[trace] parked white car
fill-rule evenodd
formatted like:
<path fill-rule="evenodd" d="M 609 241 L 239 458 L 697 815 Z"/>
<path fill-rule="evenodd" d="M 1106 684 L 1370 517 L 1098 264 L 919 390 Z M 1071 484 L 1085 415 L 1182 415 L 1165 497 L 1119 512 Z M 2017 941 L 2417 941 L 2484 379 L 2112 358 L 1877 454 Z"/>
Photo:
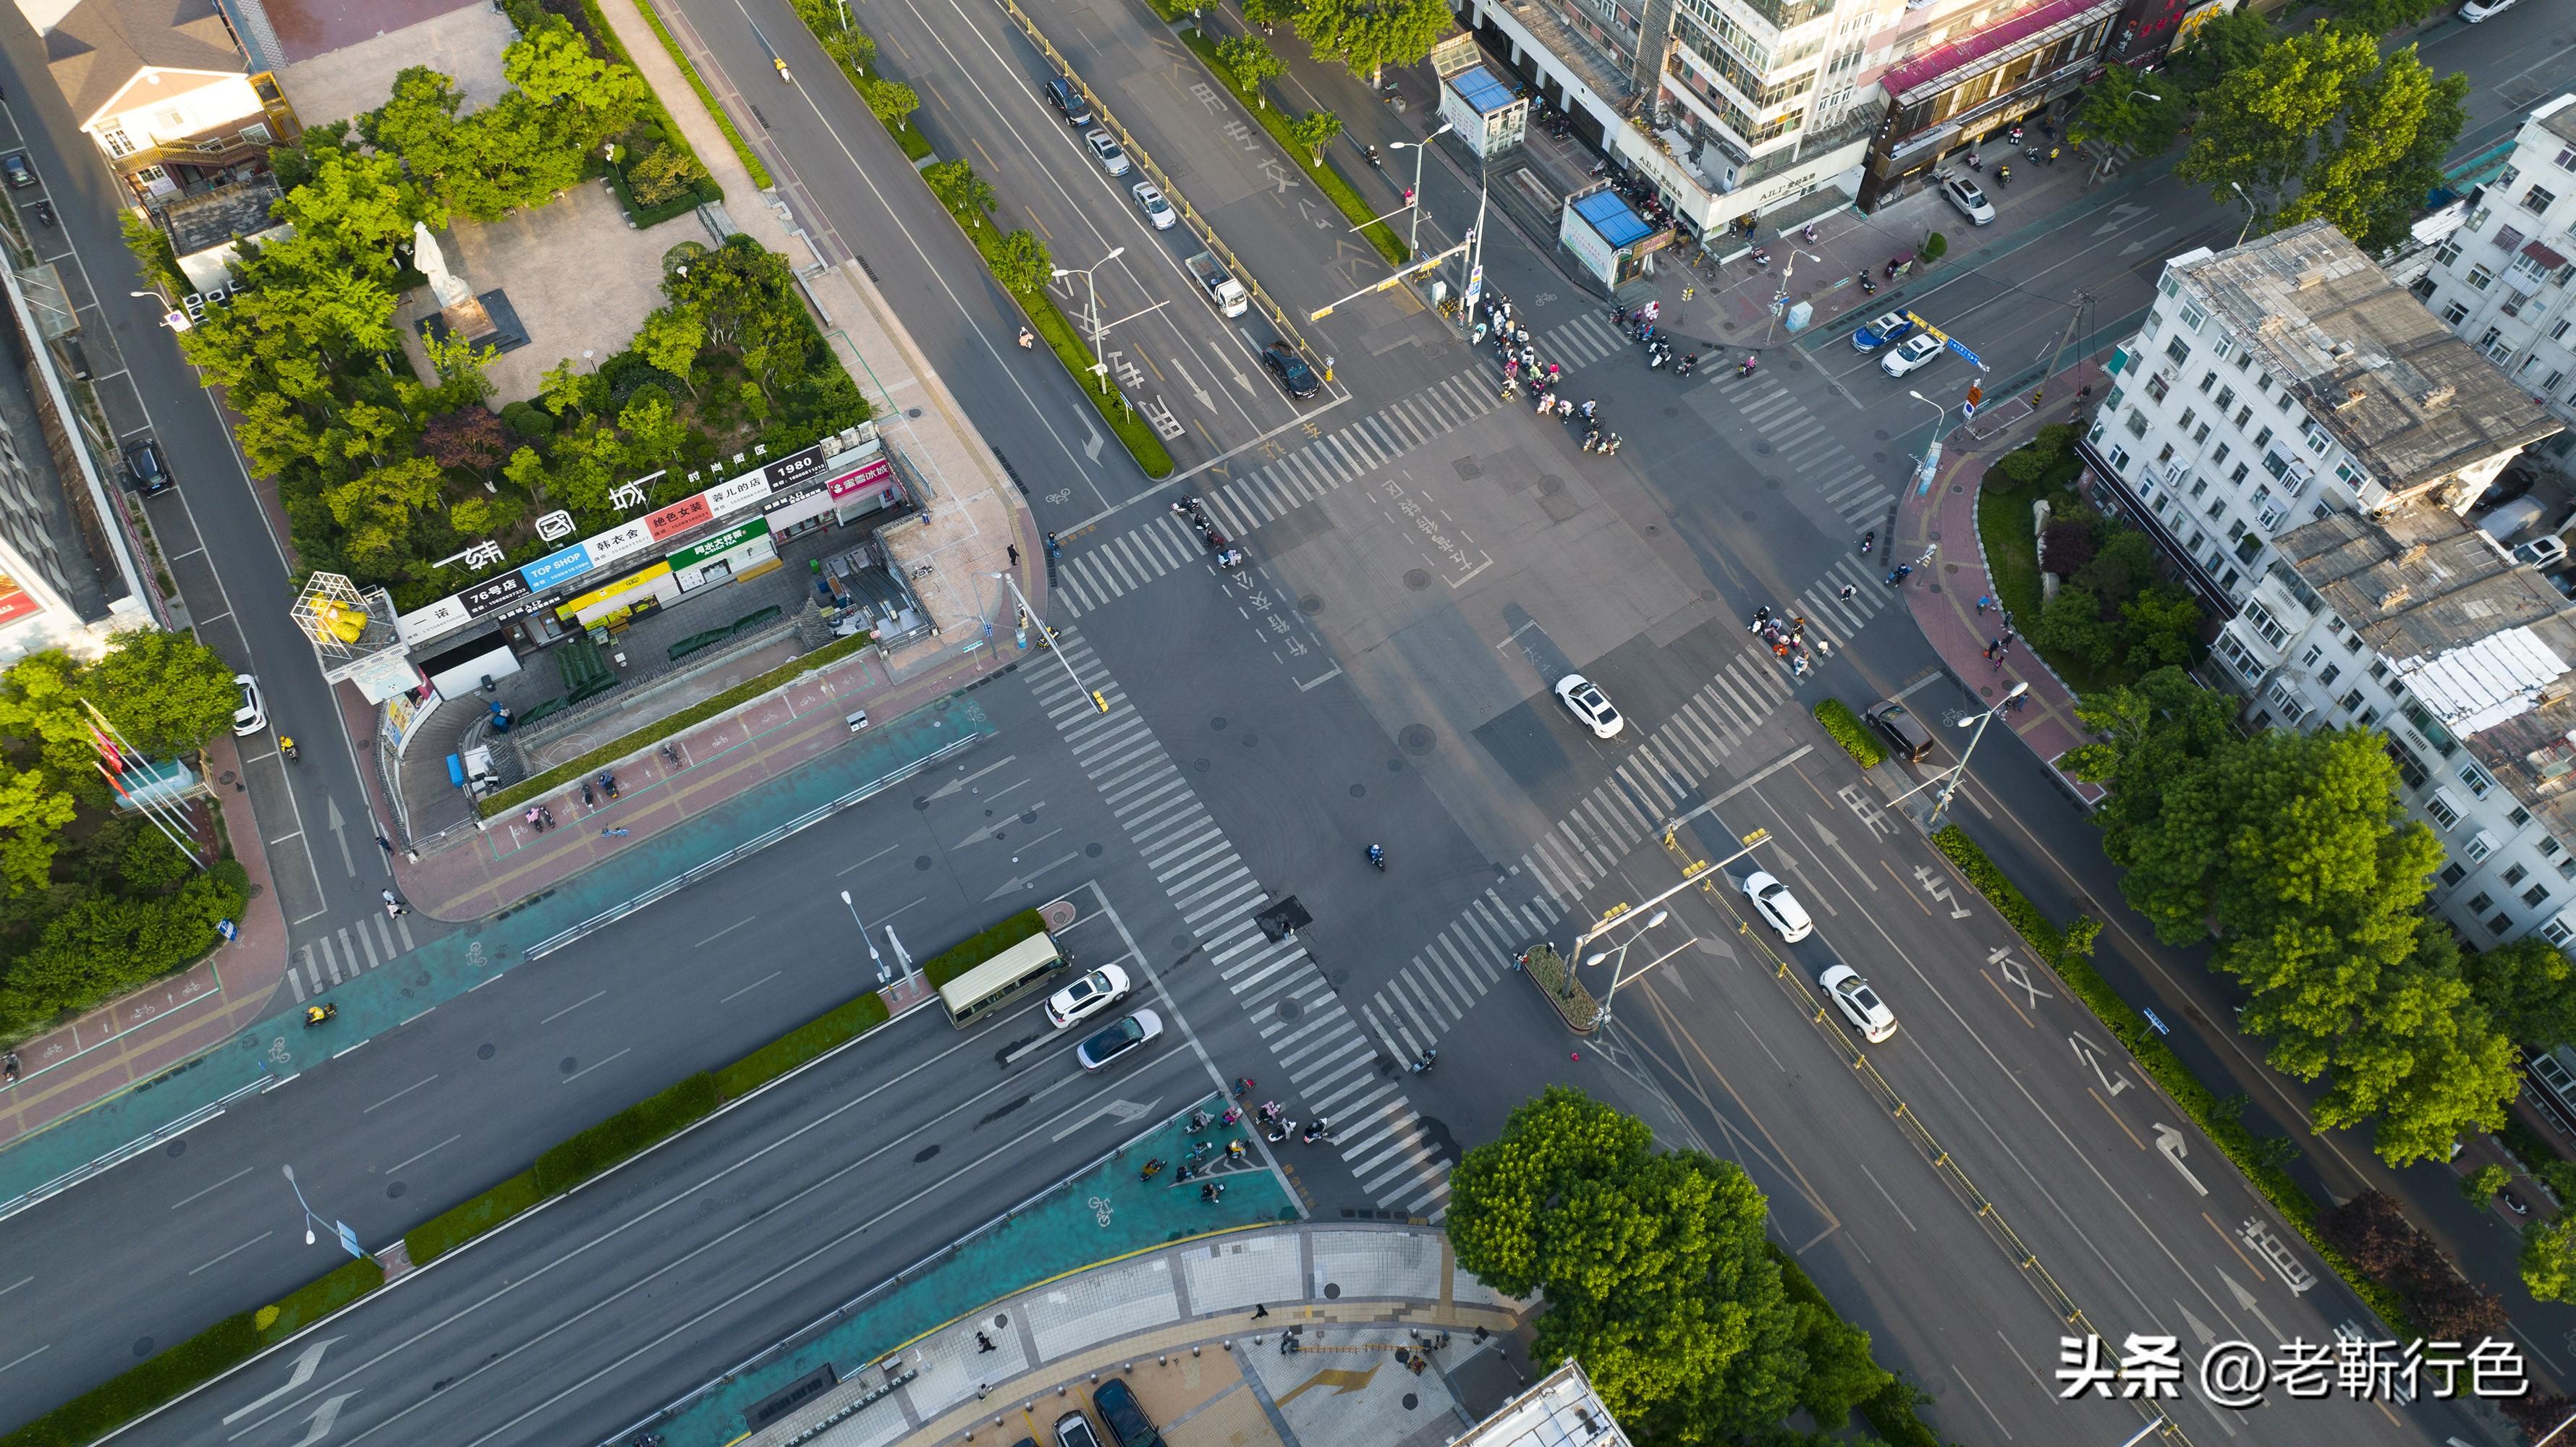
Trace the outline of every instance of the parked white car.
<path fill-rule="evenodd" d="M 1084 140 L 1108 175 L 1115 177 L 1127 175 L 1132 167 L 1129 159 L 1117 141 L 1104 129 L 1094 129 L 1085 133 Z"/>
<path fill-rule="evenodd" d="M 1838 964 L 1824 972 L 1819 981 L 1849 1022 L 1871 1043 L 1880 1043 L 1892 1037 L 1898 1027 L 1893 1011 L 1851 966 Z"/>
<path fill-rule="evenodd" d="M 1757 870 L 1744 880 L 1741 887 L 1756 911 L 1778 932 L 1785 943 L 1796 943 L 1810 936 L 1814 929 L 1812 918 L 1784 884 L 1768 872 Z"/>
<path fill-rule="evenodd" d="M 1176 224 L 1177 215 L 1162 192 L 1152 182 L 1137 182 L 1131 189 L 1131 193 L 1142 211 L 1157 230 L 1169 229 Z"/>
<path fill-rule="evenodd" d="M 1881 361 L 1882 370 L 1890 377 L 1902 377 L 1935 359 L 1944 349 L 1942 341 L 1928 333 L 1917 333 L 1890 349 Z"/>
<path fill-rule="evenodd" d="M 1951 175 L 1945 177 L 1942 183 L 1943 195 L 1974 225 L 1981 226 L 1994 222 L 1997 214 L 1989 199 L 1979 186 L 1964 176 Z"/>
<path fill-rule="evenodd" d="M 233 716 L 234 731 L 238 737 L 258 733 L 268 725 L 260 688 L 254 675 L 243 673 L 233 676 L 241 701 Z"/>

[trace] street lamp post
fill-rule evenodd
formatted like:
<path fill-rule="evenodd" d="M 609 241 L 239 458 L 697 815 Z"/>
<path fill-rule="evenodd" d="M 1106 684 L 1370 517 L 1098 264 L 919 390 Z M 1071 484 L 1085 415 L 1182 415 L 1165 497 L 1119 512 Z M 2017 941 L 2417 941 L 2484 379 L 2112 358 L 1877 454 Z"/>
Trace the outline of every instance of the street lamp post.
<path fill-rule="evenodd" d="M 2239 183 L 2231 179 L 2229 184 L 2239 198 L 2248 208 L 2248 217 L 2235 244 L 2241 247 L 2252 223 L 2258 213 L 2255 205 Z"/>
<path fill-rule="evenodd" d="M 1765 346 L 1769 345 L 1774 331 L 1786 309 L 1796 260 L 1801 257 L 1822 262 L 1823 258 L 1793 248 L 1788 248 L 1790 255 L 1784 263 L 1783 273 L 1774 301 L 1770 323 L 1766 328 Z"/>
<path fill-rule="evenodd" d="M 1110 709 L 1102 692 L 1090 689 L 1065 657 L 1062 649 L 1053 645 L 1053 631 L 1029 604 L 1016 579 L 1006 572 L 995 572 L 990 576 L 1005 583 L 1018 602 L 1020 609 L 1028 614 L 1038 627 L 1042 638 L 1048 640 L 1048 648 L 1078 687 L 1084 688 L 1101 714 L 1107 714 Z"/>
<path fill-rule="evenodd" d="M 1076 274 L 1085 276 L 1087 300 L 1095 347 L 1095 375 L 1100 378 L 1104 395 L 1107 390 L 1105 358 L 1102 351 L 1105 328 L 1101 327 L 1094 280 L 1096 270 L 1121 256 L 1126 248 L 1122 245 L 1113 249 L 1091 268 L 1054 268 L 1051 275 L 1055 278 Z"/>
<path fill-rule="evenodd" d="M 1936 827 L 1951 801 L 1987 725 L 2015 699 L 2027 692 L 2029 685 L 2026 681 L 2017 681 L 2001 700 L 1972 719 L 1959 719 L 1956 726 L 1967 727 L 1973 724 L 1976 730 L 1969 745 L 1950 774 L 1933 808 L 1930 823 Z"/>
<path fill-rule="evenodd" d="M 1599 1006 L 1598 1020 L 1604 1024 L 1610 1019 L 1617 989 L 1625 980 L 1640 976 L 1687 947 L 1688 943 L 1653 959 L 1633 973 L 1623 973 L 1625 957 L 1629 949 L 1649 932 L 1659 927 L 1669 919 L 1669 911 L 1659 909 L 1613 949 L 1592 954 L 1581 961 L 1586 966 L 1598 966 L 1606 962 L 1611 964 L 1612 978 Z M 1570 967 L 1567 971 L 1570 985 L 1574 972 Z"/>
<path fill-rule="evenodd" d="M 309 1246 L 317 1243 L 316 1225 L 327 1226 L 336 1240 L 355 1257 L 367 1254 L 357 1245 L 354 1233 L 342 1223 L 325 1221 L 313 1212 L 303 1196 L 291 1165 L 281 1165 L 281 1170 L 294 1193 L 305 1218 L 305 1242 Z"/>
<path fill-rule="evenodd" d="M 1918 493 L 1929 486 L 1938 470 L 1942 429 L 1946 423 L 1948 410 L 1946 406 L 1923 396 L 1919 390 L 1909 389 L 1909 394 L 1913 399 L 1934 407 L 1936 412 L 1936 422 L 1926 446 L 1918 480 Z"/>
<path fill-rule="evenodd" d="M 850 890 L 841 890 L 840 896 L 852 915 L 861 932 L 863 941 L 866 945 L 871 959 L 877 965 L 877 978 L 881 985 L 890 982 L 892 973 L 880 956 L 863 920 L 859 915 Z"/>
<path fill-rule="evenodd" d="M 1423 153 L 1431 141 L 1454 128 L 1454 122 L 1447 122 L 1427 135 L 1419 142 L 1393 141 L 1388 144 L 1393 149 L 1413 149 L 1417 152 L 1414 185 L 1408 193 L 1409 206 L 1413 214 L 1408 237 L 1408 257 L 1419 253 L 1418 239 Z"/>
<path fill-rule="evenodd" d="M 156 291 L 148 290 L 130 290 L 129 296 L 151 300 L 162 309 L 162 324 L 174 332 L 184 332 L 191 329 L 193 323 L 184 310 L 172 305 L 169 300 Z"/>

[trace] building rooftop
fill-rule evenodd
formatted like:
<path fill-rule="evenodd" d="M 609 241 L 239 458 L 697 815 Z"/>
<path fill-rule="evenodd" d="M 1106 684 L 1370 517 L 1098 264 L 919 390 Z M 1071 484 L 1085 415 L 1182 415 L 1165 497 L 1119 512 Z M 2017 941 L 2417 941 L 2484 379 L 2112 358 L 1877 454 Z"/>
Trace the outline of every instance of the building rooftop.
<path fill-rule="evenodd" d="M 1629 246 L 1654 234 L 1656 230 L 1643 222 L 1621 196 L 1605 187 L 1573 202 L 1572 209 L 1614 248 Z"/>
<path fill-rule="evenodd" d="M 2531 568 L 2511 561 L 2487 536 L 2428 500 L 2396 507 L 2378 519 L 2339 510 L 2276 539 L 2283 563 L 2364 638 L 2449 733 L 2467 738 L 2531 709 L 2576 659 L 2576 610 Z"/>
<path fill-rule="evenodd" d="M 2174 270 L 2206 294 L 2212 308 L 2304 402 L 2310 413 L 2391 496 L 2401 498 L 2431 487 L 2466 467 L 2556 433 L 2561 425 L 2326 221 L 2310 221 L 2226 251 L 2175 263 Z"/>
<path fill-rule="evenodd" d="M 1569 1357 L 1562 1366 L 1501 1407 L 1468 1432 L 1450 1439 L 1449 1447 L 1630 1447 L 1623 1430 L 1596 1396 L 1577 1362 Z"/>
<path fill-rule="evenodd" d="M 175 198 L 159 208 L 171 236 L 177 255 L 184 257 L 230 243 L 239 237 L 257 236 L 279 225 L 272 217 L 271 208 L 283 195 L 275 175 L 263 172 L 243 181 Z"/>
<path fill-rule="evenodd" d="M 140 87 L 154 100 L 175 96 L 220 78 L 247 74 L 247 65 L 211 0 L 78 0 L 48 27 L 40 26 L 48 68 L 79 124 L 89 126 L 103 113 L 145 103 L 143 98 L 121 103 L 122 93 Z"/>

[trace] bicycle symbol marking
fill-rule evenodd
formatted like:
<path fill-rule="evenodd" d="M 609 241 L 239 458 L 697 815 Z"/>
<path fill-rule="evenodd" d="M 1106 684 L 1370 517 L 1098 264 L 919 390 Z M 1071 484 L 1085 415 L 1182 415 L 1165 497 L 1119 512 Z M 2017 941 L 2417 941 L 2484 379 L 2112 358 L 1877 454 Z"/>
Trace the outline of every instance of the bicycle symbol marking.
<path fill-rule="evenodd" d="M 290 1063 L 291 1057 L 285 1037 L 281 1036 L 274 1038 L 267 1052 L 268 1059 L 275 1064 L 282 1065 Z"/>
<path fill-rule="evenodd" d="M 1094 1211 L 1097 1223 L 1104 1229 L 1111 1224 L 1113 1212 L 1110 1198 L 1103 1196 L 1094 1196 L 1089 1198 L 1087 1204 Z"/>

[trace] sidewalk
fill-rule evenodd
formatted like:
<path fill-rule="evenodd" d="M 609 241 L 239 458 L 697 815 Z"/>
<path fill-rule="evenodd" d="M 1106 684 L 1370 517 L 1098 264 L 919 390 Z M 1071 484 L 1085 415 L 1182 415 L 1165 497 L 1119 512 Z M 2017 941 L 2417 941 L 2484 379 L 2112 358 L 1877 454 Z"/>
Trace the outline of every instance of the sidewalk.
<path fill-rule="evenodd" d="M 2050 766 L 2061 788 L 2089 809 L 2105 796 L 2101 787 L 2072 779 L 2055 768 L 2067 750 L 2092 740 L 2074 716 L 2074 692 L 2024 642 L 1993 664 L 1982 655 L 2001 627 L 1997 616 L 1979 616 L 1975 600 L 1995 592 L 1976 525 L 1977 488 L 1994 459 L 2027 441 L 2044 424 L 2074 420 L 2079 406 L 2078 388 L 2103 386 L 2105 375 L 2097 362 L 2088 360 L 2048 380 L 2041 407 L 1982 439 L 1962 427 L 1948 434 L 1941 467 L 1929 492 L 1910 480 L 1901 494 L 1894 537 L 1885 559 L 1888 566 L 1911 561 L 1916 570 L 1903 591 L 1911 613 L 1948 672 L 1988 705 L 2000 701 L 2017 681 L 2029 683 L 2026 706 L 1997 719 Z M 1932 563 L 1921 562 L 1928 548 L 1938 547 Z"/>
<path fill-rule="evenodd" d="M 1457 1436 L 1509 1398 L 1535 1372 L 1528 1356 L 1526 1305 L 1499 1296 L 1457 1269 L 1445 1235 L 1433 1228 L 1305 1225 L 1230 1230 L 1084 1267 L 974 1306 L 971 1288 L 947 1292 L 952 1318 L 908 1338 L 884 1338 L 872 1305 L 832 1332 L 831 1348 L 766 1365 L 656 1428 L 672 1446 L 834 1447 L 1048 1439 L 1057 1418 L 1085 1406 L 1103 1378 L 1123 1379 L 1168 1439 L 1259 1447 L 1390 1447 Z M 762 1415 L 780 1389 L 828 1362 L 838 1383 L 789 1411 Z M 923 1288 L 947 1287 L 945 1265 L 917 1279 Z"/>

